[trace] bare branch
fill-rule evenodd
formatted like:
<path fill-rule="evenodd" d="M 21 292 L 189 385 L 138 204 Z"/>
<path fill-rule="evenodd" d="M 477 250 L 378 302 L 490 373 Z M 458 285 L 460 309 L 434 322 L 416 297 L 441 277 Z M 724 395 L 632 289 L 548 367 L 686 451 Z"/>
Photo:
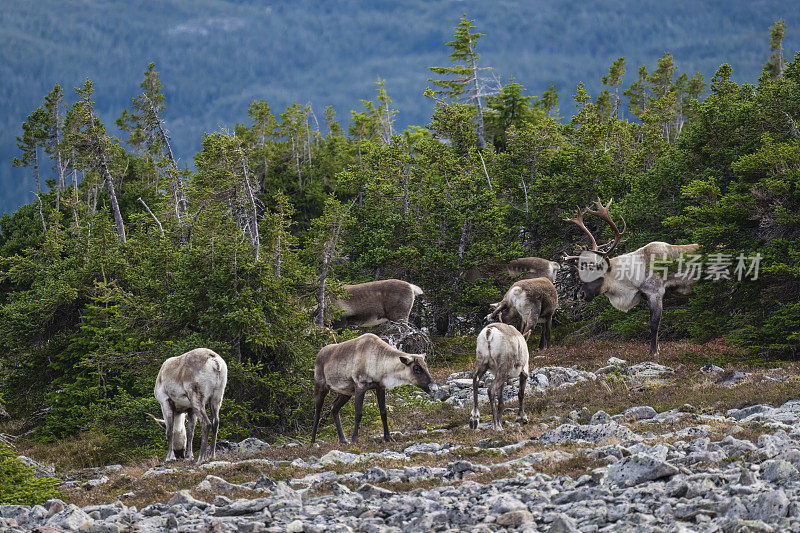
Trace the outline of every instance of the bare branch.
<path fill-rule="evenodd" d="M 162 237 L 166 236 L 165 235 L 162 224 L 156 216 L 147 205 L 141 197 L 138 197 L 138 201 L 141 202 L 147 211 L 157 224 L 159 228 Z"/>

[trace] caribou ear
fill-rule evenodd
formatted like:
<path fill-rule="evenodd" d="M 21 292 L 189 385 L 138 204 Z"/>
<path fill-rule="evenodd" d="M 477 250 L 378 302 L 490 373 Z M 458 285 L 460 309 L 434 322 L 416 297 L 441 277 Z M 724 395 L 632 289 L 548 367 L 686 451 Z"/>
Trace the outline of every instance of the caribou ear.
<path fill-rule="evenodd" d="M 156 417 L 150 413 L 145 413 L 149 416 L 158 424 L 164 428 L 166 428 L 166 422 L 162 419 L 160 419 Z"/>
<path fill-rule="evenodd" d="M 408 366 L 412 364 L 413 360 L 412 358 L 405 356 L 402 355 L 398 357 L 404 365 Z"/>

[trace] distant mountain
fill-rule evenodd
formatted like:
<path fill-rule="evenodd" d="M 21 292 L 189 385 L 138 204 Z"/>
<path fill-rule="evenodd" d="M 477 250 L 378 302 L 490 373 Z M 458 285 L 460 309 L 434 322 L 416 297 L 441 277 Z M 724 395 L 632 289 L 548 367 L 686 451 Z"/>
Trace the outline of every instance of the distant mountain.
<path fill-rule="evenodd" d="M 800 11 L 794 1 L 622 1 L 472 1 L 377 0 L 370 2 L 275 1 L 175 0 L 161 1 L 39 0 L 19 3 L 2 2 L 0 24 L 0 211 L 9 211 L 33 199 L 33 181 L 28 171 L 10 168 L 21 124 L 56 82 L 69 91 L 90 77 L 95 83 L 96 106 L 109 128 L 135 95 L 148 62 L 156 62 L 167 97 L 166 118 L 177 156 L 190 165 L 204 133 L 245 121 L 248 104 L 264 97 L 278 116 L 291 102 L 312 103 L 320 119 L 323 107 L 332 105 L 346 124 L 350 109 L 360 109 L 360 99 L 374 99 L 377 76 L 386 80 L 386 88 L 398 111 L 398 126 L 425 125 L 431 113 L 431 102 L 422 95 L 430 75 L 427 67 L 448 65 L 449 41 L 462 13 L 476 20 L 476 30 L 486 35 L 478 42 L 483 61 L 502 82 L 512 76 L 537 96 L 554 84 L 560 94 L 562 116 L 572 114 L 572 93 L 580 80 L 595 97 L 600 90 L 600 79 L 615 58 L 626 56 L 628 73 L 623 84 L 630 85 L 640 64 L 653 67 L 666 50 L 673 54 L 680 73 L 702 71 L 708 80 L 722 62 L 732 63 L 737 81 L 755 81 L 770 53 L 768 28 L 776 19 L 785 19 L 788 29 L 784 45 L 790 56 L 800 48 Z"/>

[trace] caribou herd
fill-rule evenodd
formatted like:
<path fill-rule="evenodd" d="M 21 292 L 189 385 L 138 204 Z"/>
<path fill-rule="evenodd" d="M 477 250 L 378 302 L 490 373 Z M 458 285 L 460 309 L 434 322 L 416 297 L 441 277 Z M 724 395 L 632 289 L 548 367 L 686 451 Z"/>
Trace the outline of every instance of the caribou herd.
<path fill-rule="evenodd" d="M 568 269 L 579 276 L 581 282 L 576 294 L 578 299 L 586 302 L 603 293 L 615 308 L 627 312 L 641 301 L 646 301 L 650 311 L 650 355 L 658 354 L 658 335 L 664 296 L 688 296 L 692 291 L 693 279 L 686 274 L 652 269 L 653 260 L 674 260 L 699 248 L 698 244 L 676 245 L 660 242 L 652 242 L 631 252 L 610 258 L 628 228 L 623 218 L 621 231 L 609 213 L 610 201 L 605 205 L 598 199 L 592 208 L 578 209 L 576 217 L 563 220 L 576 224 L 588 236 L 591 247 L 578 256 L 564 256 L 560 262 L 534 257 L 515 259 L 503 268 L 509 275 L 523 278 L 511 285 L 500 302 L 490 304 L 492 311 L 485 318 L 485 326 L 476 339 L 476 363 L 472 374 L 474 398 L 469 427 L 477 429 L 480 418 L 478 407 L 478 381 L 489 370 L 495 377 L 489 393 L 494 429 L 502 430 L 503 387 L 507 380 L 519 377 L 519 422 L 527 422 L 523 401 L 529 370 L 528 340 L 537 324 L 542 324 L 539 348 L 550 347 L 553 317 L 558 307 L 558 293 L 554 284 L 558 271 Z M 352 435 L 352 442 L 357 441 L 365 393 L 375 389 L 385 439 L 390 440 L 385 399 L 387 389 L 410 383 L 431 394 L 438 389 L 426 365 L 425 354 L 408 354 L 394 347 L 372 333 L 366 333 L 356 338 L 324 346 L 317 354 L 314 371 L 314 419 L 311 442 L 315 443 L 325 397 L 330 390 L 337 393 L 331 410 L 340 442 L 347 442 L 338 413 L 351 397 L 355 397 L 355 424 Z M 192 437 L 197 419 L 202 423 L 202 443 L 197 463 L 214 458 L 219 420 L 219 410 L 227 379 L 227 366 L 219 355 L 204 347 L 164 361 L 156 381 L 155 395 L 161 405 L 163 420 L 150 415 L 165 428 L 168 445 L 167 461 L 183 458 L 192 459 Z M 388 279 L 343 287 L 348 296 L 332 298 L 330 303 L 340 311 L 332 326 L 370 327 L 387 322 L 407 323 L 416 298 L 424 294 L 420 287 L 402 280 Z M 600 246 L 583 221 L 587 214 L 606 222 L 614 233 L 612 240 Z M 458 275 L 472 279 L 479 274 L 474 269 Z M 510 324 L 519 318 L 519 329 Z M 212 416 L 206 414 L 206 405 L 210 405 Z"/>

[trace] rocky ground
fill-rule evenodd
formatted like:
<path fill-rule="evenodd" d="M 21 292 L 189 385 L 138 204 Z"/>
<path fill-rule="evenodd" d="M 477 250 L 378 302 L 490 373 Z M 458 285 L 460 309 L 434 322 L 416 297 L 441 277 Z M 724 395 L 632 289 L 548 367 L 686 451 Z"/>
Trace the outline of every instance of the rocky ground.
<path fill-rule="evenodd" d="M 233 531 L 319 532 L 328 531 L 502 531 L 590 532 L 599 531 L 800 531 L 800 400 L 790 400 L 800 381 L 793 367 L 767 369 L 691 364 L 680 358 L 632 363 L 613 357 L 572 366 L 536 366 L 533 358 L 527 395 L 533 423 L 521 427 L 512 423 L 517 398 L 513 382 L 506 389 L 507 422 L 502 434 L 489 430 L 490 410 L 483 404 L 482 426 L 475 432 L 466 428 L 471 406 L 471 382 L 465 369 L 441 368 L 443 386 L 435 402 L 415 392 L 395 393 L 389 422 L 396 430 L 392 444 L 369 439 L 354 446 L 330 442 L 311 447 L 298 441 L 272 445 L 253 438 L 237 443 L 221 442 L 216 461 L 199 466 L 182 463 L 106 467 L 63 473 L 65 497 L 35 506 L 0 506 L 0 531 Z M 480 396 L 485 401 L 488 378 L 484 381 Z M 769 405 L 752 400 L 784 399 Z"/>

